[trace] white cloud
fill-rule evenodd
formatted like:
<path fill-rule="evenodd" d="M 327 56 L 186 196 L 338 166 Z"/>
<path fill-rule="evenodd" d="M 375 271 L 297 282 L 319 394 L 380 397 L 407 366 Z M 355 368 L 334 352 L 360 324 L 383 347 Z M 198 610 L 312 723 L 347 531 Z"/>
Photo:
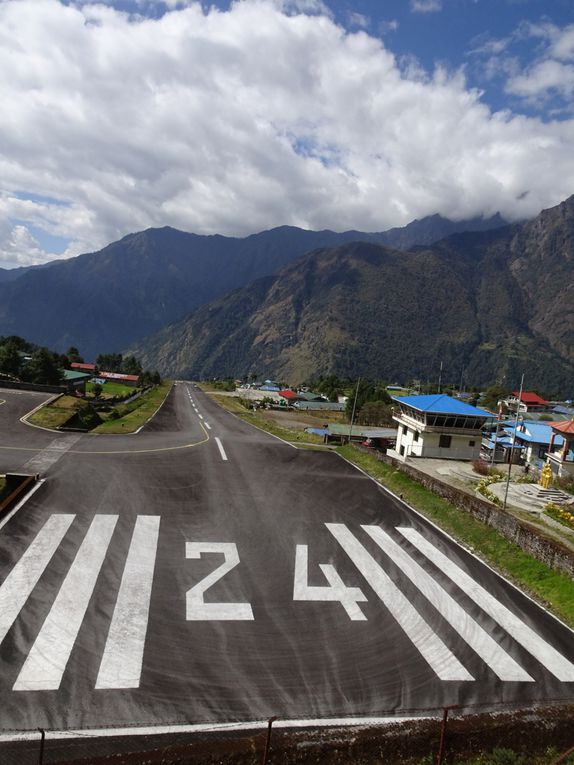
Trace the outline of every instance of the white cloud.
<path fill-rule="evenodd" d="M 517 74 L 510 79 L 507 84 L 507 92 L 524 97 L 537 99 L 541 96 L 545 97 L 554 92 L 565 98 L 570 99 L 574 92 L 574 65 L 564 64 L 556 60 L 549 59 L 538 62 L 531 67 L 525 73 Z"/>
<path fill-rule="evenodd" d="M 40 230 L 71 241 L 65 255 L 95 249 L 132 231 L 165 224 L 200 233 L 245 234 L 286 223 L 312 228 L 382 230 L 436 212 L 456 218 L 500 212 L 511 218 L 524 218 L 571 195 L 574 172 L 574 122 L 566 120 L 555 123 L 503 113 L 492 114 L 475 91 L 468 90 L 461 74 L 427 73 L 413 59 L 400 65 L 380 41 L 361 31 L 349 34 L 322 12 L 318 0 L 241 0 L 225 12 L 193 3 L 155 19 L 132 17 L 104 4 L 73 6 L 53 0 L 5 0 L 0 3 L 0 101 L 6 106 L 0 113 L 0 257 L 3 263 L 35 263 L 49 257 L 31 232 Z"/>
<path fill-rule="evenodd" d="M 562 28 L 546 20 L 538 23 L 524 22 L 507 38 L 483 41 L 469 53 L 486 56 L 483 67 L 486 78 L 491 79 L 502 77 L 506 78 L 505 89 L 507 93 L 520 98 L 533 107 L 544 108 L 551 99 L 558 100 L 564 103 L 553 104 L 556 111 L 572 112 L 572 95 L 574 91 L 574 24 Z M 527 64 L 522 61 L 519 55 L 511 52 L 517 42 L 524 48 L 529 42 L 533 40 L 534 50 L 530 50 Z"/>
<path fill-rule="evenodd" d="M 349 25 L 352 27 L 356 27 L 365 29 L 370 26 L 370 21 L 369 17 L 363 14 L 356 12 L 350 12 L 348 16 L 349 20 Z"/>
<path fill-rule="evenodd" d="M 410 4 L 412 12 L 426 13 L 433 12 L 437 12 L 442 10 L 442 0 L 410 0 Z"/>
<path fill-rule="evenodd" d="M 395 18 L 390 20 L 382 21 L 379 25 L 380 32 L 383 34 L 394 31 L 398 30 L 399 26 L 399 22 Z"/>

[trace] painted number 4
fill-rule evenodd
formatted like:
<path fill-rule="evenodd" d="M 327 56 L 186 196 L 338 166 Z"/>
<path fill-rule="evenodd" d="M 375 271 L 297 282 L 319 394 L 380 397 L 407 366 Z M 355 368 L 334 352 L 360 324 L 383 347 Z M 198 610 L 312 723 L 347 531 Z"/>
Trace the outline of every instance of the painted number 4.
<path fill-rule="evenodd" d="M 296 545 L 293 601 L 326 601 L 339 602 L 343 607 L 351 620 L 367 620 L 357 603 L 368 601 L 359 587 L 347 587 L 332 564 L 319 564 L 320 568 L 328 582 L 328 585 L 320 586 L 309 586 L 308 581 L 308 545 Z"/>

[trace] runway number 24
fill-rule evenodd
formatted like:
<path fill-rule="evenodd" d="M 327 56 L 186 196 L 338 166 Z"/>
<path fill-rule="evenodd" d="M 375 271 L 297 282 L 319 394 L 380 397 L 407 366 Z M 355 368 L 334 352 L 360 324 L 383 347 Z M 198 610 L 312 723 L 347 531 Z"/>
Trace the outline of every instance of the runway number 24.
<path fill-rule="evenodd" d="M 220 553 L 225 559 L 218 567 L 187 591 L 186 598 L 186 620 L 194 621 L 254 620 L 251 604 L 244 602 L 239 603 L 227 602 L 221 603 L 205 602 L 204 596 L 207 591 L 240 563 L 237 547 L 235 543 L 223 542 L 186 542 L 186 559 L 200 559 L 203 554 Z M 327 582 L 324 586 L 308 585 L 308 545 L 296 545 L 293 596 L 293 601 L 339 602 L 351 620 L 366 620 L 366 618 L 357 603 L 368 600 L 359 587 L 347 587 L 332 564 L 320 564 L 319 566 Z"/>

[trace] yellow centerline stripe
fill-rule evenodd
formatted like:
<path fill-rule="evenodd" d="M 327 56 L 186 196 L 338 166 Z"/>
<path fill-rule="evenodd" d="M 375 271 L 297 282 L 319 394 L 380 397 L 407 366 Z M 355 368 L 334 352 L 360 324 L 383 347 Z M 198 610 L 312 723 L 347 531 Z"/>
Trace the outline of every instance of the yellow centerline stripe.
<path fill-rule="evenodd" d="M 204 432 L 205 438 L 197 442 L 182 445 L 162 447 L 147 449 L 115 450 L 102 451 L 76 450 L 71 449 L 62 453 L 62 457 L 66 454 L 85 455 L 102 455 L 125 454 L 136 454 L 157 453 L 169 451 L 188 449 L 207 443 L 210 439 L 209 434 L 200 421 L 198 423 Z M 18 451 L 31 451 L 35 452 L 50 451 L 62 451 L 58 449 L 48 447 L 44 448 L 18 447 L 0 445 L 0 449 Z"/>

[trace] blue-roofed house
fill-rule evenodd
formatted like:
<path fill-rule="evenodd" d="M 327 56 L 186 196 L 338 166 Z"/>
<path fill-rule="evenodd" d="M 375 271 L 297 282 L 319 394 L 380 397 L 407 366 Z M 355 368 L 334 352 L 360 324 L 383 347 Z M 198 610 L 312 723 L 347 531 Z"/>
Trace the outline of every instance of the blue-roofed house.
<path fill-rule="evenodd" d="M 549 453 L 553 431 L 550 423 L 538 421 L 525 421 L 519 422 L 516 428 L 515 443 L 523 446 L 522 459 L 526 462 L 540 468 L 545 464 L 547 451 Z M 514 433 L 514 424 L 505 423 L 504 430 L 511 440 Z M 554 437 L 553 445 L 557 447 L 563 447 L 564 439 L 558 435 Z"/>
<path fill-rule="evenodd" d="M 466 460 L 478 459 L 480 455 L 482 430 L 486 422 L 494 416 L 490 413 L 444 394 L 392 397 L 396 404 L 392 418 L 399 424 L 395 451 L 387 453 L 399 458 L 418 457 Z"/>

